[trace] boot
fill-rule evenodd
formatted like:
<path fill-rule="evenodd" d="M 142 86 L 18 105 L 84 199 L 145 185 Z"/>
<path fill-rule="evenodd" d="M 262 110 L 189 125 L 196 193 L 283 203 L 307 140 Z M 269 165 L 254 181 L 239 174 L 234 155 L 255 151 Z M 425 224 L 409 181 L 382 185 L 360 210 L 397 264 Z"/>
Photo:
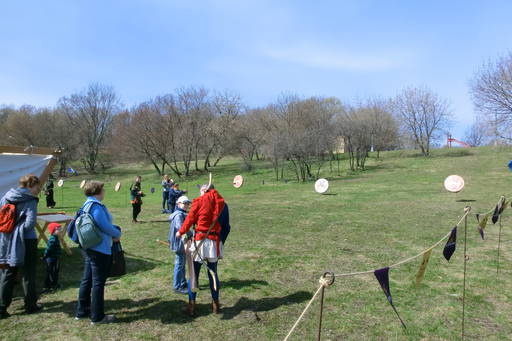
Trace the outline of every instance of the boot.
<path fill-rule="evenodd" d="M 187 306 L 187 315 L 191 316 L 189 317 L 194 317 L 195 315 L 195 309 L 196 301 L 194 300 L 190 300 Z"/>
<path fill-rule="evenodd" d="M 214 301 L 212 303 L 212 312 L 215 314 L 219 314 L 220 312 L 220 304 L 218 300 Z"/>

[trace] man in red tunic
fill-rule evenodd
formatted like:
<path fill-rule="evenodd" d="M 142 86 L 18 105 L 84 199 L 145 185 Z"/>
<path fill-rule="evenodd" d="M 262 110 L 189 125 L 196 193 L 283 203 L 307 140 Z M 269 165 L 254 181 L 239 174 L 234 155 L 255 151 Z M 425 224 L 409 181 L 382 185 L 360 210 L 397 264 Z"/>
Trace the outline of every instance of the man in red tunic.
<path fill-rule="evenodd" d="M 189 250 L 193 256 L 193 274 L 189 275 L 188 287 L 189 301 L 187 312 L 190 316 L 194 316 L 195 310 L 197 281 L 202 264 L 206 262 L 212 299 L 212 311 L 218 314 L 220 310 L 219 299 L 219 290 L 220 284 L 217 273 L 217 265 L 218 259 L 223 257 L 222 243 L 220 243 L 220 235 L 221 227 L 217 220 L 224 207 L 224 200 L 220 194 L 214 189 L 213 185 L 205 185 L 201 187 L 201 196 L 195 199 L 192 204 L 190 211 L 181 228 L 176 234 L 178 238 L 187 233 L 194 224 L 196 224 L 194 240 Z"/>

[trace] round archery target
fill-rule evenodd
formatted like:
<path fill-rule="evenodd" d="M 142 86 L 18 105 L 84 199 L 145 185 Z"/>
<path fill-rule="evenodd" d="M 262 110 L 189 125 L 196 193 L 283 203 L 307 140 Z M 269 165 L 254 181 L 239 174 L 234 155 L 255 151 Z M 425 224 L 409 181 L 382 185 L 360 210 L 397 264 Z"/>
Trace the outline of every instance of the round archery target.
<path fill-rule="evenodd" d="M 512 160 L 508 163 L 508 167 L 511 172 L 512 170 Z"/>
<path fill-rule="evenodd" d="M 155 188 L 153 187 L 151 187 L 150 192 L 153 193 L 155 192 Z"/>
<path fill-rule="evenodd" d="M 318 179 L 315 183 L 315 191 L 318 193 L 324 193 L 328 191 L 329 187 L 329 183 L 326 179 L 320 178 L 322 179 Z"/>
<path fill-rule="evenodd" d="M 242 175 L 238 175 L 234 177 L 233 182 L 233 186 L 236 188 L 240 188 L 243 184 L 244 180 Z"/>
<path fill-rule="evenodd" d="M 117 182 L 114 188 L 114 189 L 117 193 L 120 189 L 121 187 L 121 182 Z"/>
<path fill-rule="evenodd" d="M 83 189 L 86 183 L 86 180 L 83 180 L 80 184 L 80 188 Z"/>
<path fill-rule="evenodd" d="M 463 189 L 465 184 L 463 179 L 461 176 L 455 175 L 450 175 L 445 179 L 444 184 L 445 189 L 450 192 L 455 193 L 459 192 Z"/>
<path fill-rule="evenodd" d="M 64 183 L 64 180 L 62 179 L 60 179 L 57 184 L 59 186 L 57 187 L 62 187 Z"/>

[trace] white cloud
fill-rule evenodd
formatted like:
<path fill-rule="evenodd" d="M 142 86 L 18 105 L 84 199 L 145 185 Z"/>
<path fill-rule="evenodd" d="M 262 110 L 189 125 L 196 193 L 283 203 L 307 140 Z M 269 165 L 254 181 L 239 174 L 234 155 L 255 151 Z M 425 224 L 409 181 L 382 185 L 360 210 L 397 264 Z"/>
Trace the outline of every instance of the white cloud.
<path fill-rule="evenodd" d="M 404 65 L 405 60 L 404 56 L 391 56 L 388 54 L 378 52 L 373 55 L 349 53 L 325 48 L 308 44 L 307 46 L 287 47 L 268 48 L 263 51 L 264 56 L 275 60 L 297 64 L 308 67 L 326 69 L 356 71 L 375 71 L 392 69 Z"/>

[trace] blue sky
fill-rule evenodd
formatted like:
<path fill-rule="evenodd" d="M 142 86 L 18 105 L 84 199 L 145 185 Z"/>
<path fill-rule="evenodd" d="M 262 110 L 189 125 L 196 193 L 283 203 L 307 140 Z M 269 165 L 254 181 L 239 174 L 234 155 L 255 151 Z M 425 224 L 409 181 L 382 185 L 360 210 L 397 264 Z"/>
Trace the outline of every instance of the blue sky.
<path fill-rule="evenodd" d="M 468 82 L 481 63 L 512 51 L 512 1 L 210 1 L 123 0 L 119 1 L 3 1 L 0 5 L 0 104 L 11 105 L 31 104 L 39 106 L 53 106 L 59 98 L 84 88 L 88 83 L 97 81 L 115 86 L 125 105 L 130 106 L 154 96 L 170 92 L 179 87 L 192 85 L 221 90 L 228 89 L 239 93 L 248 105 L 257 106 L 273 101 L 284 91 L 306 96 L 336 96 L 346 102 L 354 102 L 369 96 L 391 97 L 406 86 L 425 85 L 449 100 L 455 116 L 452 133 L 461 138 L 475 116 L 468 90 Z"/>

